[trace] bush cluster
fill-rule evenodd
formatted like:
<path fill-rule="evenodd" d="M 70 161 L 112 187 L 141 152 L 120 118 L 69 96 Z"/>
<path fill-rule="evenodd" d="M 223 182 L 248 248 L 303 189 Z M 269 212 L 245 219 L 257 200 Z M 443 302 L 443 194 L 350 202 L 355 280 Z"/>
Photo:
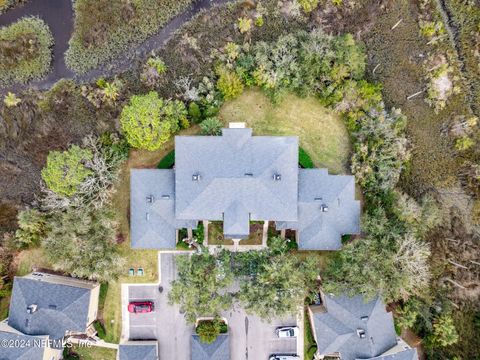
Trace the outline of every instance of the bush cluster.
<path fill-rule="evenodd" d="M 66 55 L 66 61 L 68 66 L 77 73 L 84 73 L 112 60 L 121 54 L 130 50 L 131 46 L 141 42 L 154 33 L 171 19 L 192 3 L 192 0 L 138 0 L 133 2 L 122 0 L 75 0 L 74 5 L 75 18 L 74 31 Z"/>
<path fill-rule="evenodd" d="M 0 28 L 0 85 L 6 85 L 17 82 L 24 83 L 33 79 L 39 79 L 46 75 L 49 70 L 52 57 L 51 48 L 54 42 L 52 35 L 47 25 L 40 19 L 36 17 L 25 17 L 6 27 Z"/>

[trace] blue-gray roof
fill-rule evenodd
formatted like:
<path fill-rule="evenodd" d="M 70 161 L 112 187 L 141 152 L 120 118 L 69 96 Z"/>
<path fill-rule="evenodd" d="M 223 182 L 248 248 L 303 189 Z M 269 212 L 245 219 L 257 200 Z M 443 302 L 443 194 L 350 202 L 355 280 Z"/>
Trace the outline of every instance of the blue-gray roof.
<path fill-rule="evenodd" d="M 197 334 L 192 335 L 191 348 L 191 360 L 230 360 L 230 351 L 229 338 L 228 334 L 220 334 L 212 344 L 208 344 L 201 342 Z"/>
<path fill-rule="evenodd" d="M 0 346 L 0 360 L 43 360 L 45 349 L 41 341 L 45 341 L 46 337 L 37 337 L 12 333 L 13 332 L 0 331 L 0 340 L 6 340 L 15 344 L 23 344 L 26 346 Z"/>
<path fill-rule="evenodd" d="M 157 344 L 146 344 L 141 342 L 137 344 L 132 342 L 125 344 L 119 344 L 119 360 L 158 360 L 158 355 Z"/>
<path fill-rule="evenodd" d="M 342 360 L 369 359 L 377 356 L 394 347 L 397 343 L 392 314 L 386 311 L 383 301 L 378 297 L 371 301 L 365 303 L 362 296 L 349 297 L 345 296 L 324 296 L 326 312 L 312 312 L 313 320 L 318 351 L 323 355 L 335 353 L 340 353 Z M 359 332 L 363 333 L 365 337 L 359 337 Z"/>
<path fill-rule="evenodd" d="M 155 169 L 132 169 L 130 178 L 131 186 L 130 198 L 131 214 L 130 224 L 131 230 L 131 248 L 162 249 L 175 248 L 176 242 L 176 229 L 184 227 L 196 228 L 197 221 L 175 220 L 175 175 L 173 170 Z"/>
<path fill-rule="evenodd" d="M 294 229 L 299 231 L 299 250 L 337 250 L 341 248 L 341 235 L 346 234 L 357 234 L 360 230 L 360 202 L 355 199 L 355 181 L 353 176 L 343 175 L 329 175 L 327 169 L 299 169 L 298 221 L 294 222 L 281 221 L 276 223 L 277 229 Z"/>
<path fill-rule="evenodd" d="M 15 277 L 9 311 L 8 325 L 21 332 L 28 335 L 48 335 L 53 339 L 59 339 L 64 337 L 66 331 L 82 332 L 86 331 L 91 292 L 91 288 L 85 288 L 22 277 Z M 34 304 L 37 305 L 37 310 L 32 313 L 28 312 L 26 308 Z"/>
<path fill-rule="evenodd" d="M 227 220 L 226 232 L 234 231 L 238 235 L 248 235 L 248 220 L 297 220 L 298 172 L 298 137 L 252 136 L 252 129 L 246 129 L 223 129 L 222 136 L 176 136 L 175 141 L 175 160 L 176 218 L 181 219 L 214 220 Z"/>
<path fill-rule="evenodd" d="M 416 349 L 405 349 L 405 350 L 397 352 L 397 353 L 379 356 L 367 360 L 418 360 L 418 355 Z M 359 358 L 355 360 L 364 360 Z"/>

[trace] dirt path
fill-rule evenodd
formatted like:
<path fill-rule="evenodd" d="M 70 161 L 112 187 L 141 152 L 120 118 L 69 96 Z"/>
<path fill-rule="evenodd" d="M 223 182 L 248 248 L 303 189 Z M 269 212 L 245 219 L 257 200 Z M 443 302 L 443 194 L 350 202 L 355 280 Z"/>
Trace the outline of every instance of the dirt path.
<path fill-rule="evenodd" d="M 137 59 L 146 57 L 151 51 L 164 46 L 173 34 L 177 30 L 201 11 L 207 10 L 212 6 L 224 4 L 232 0 L 198 0 L 192 5 L 169 22 L 160 30 L 138 46 L 132 46 L 131 50 L 112 62 L 78 76 L 66 66 L 64 54 L 68 48 L 68 44 L 73 28 L 73 17 L 72 2 L 68 0 L 33 0 L 22 6 L 11 10 L 0 16 L 0 26 L 5 26 L 25 16 L 38 16 L 46 22 L 52 31 L 55 43 L 53 54 L 52 70 L 44 79 L 26 84 L 18 84 L 4 88 L 0 88 L 0 96 L 8 91 L 19 92 L 28 88 L 41 89 L 48 89 L 56 82 L 62 78 L 73 79 L 79 82 L 89 82 L 101 76 L 108 77 L 128 70 L 133 62 Z"/>

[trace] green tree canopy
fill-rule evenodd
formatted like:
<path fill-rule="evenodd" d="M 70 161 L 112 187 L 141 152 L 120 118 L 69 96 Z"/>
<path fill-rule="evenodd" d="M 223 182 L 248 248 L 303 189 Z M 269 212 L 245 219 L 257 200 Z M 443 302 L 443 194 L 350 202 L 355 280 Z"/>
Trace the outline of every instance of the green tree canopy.
<path fill-rule="evenodd" d="M 185 313 L 186 320 L 191 323 L 195 322 L 196 318 L 202 316 L 214 316 L 218 315 L 220 311 L 228 309 L 232 303 L 232 296 L 224 290 L 232 284 L 233 276 L 230 267 L 230 255 L 228 251 L 223 251 L 217 256 L 211 255 L 204 248 L 201 253 L 187 255 L 177 256 L 176 260 L 178 275 L 178 280 L 172 281 L 172 288 L 168 295 L 170 303 L 180 305 L 181 311 Z"/>
<path fill-rule="evenodd" d="M 187 111 L 184 104 L 179 101 L 174 101 L 164 100 L 160 98 L 157 92 L 152 91 L 145 95 L 135 95 L 131 97 L 129 104 L 123 108 L 120 118 L 121 125 L 124 132 L 129 143 L 132 147 L 153 151 L 159 149 L 161 145 L 168 141 L 173 134 L 179 130 L 180 126 L 187 122 Z"/>
<path fill-rule="evenodd" d="M 41 174 L 43 179 L 47 185 L 49 189 L 60 195 L 71 196 L 75 194 L 78 190 L 79 186 L 92 172 L 86 165 L 92 158 L 92 152 L 87 149 L 83 149 L 76 145 L 72 145 L 68 150 L 63 152 L 55 151 L 51 151 L 47 158 L 47 164 L 42 170 Z"/>
<path fill-rule="evenodd" d="M 116 237 L 115 226 L 112 213 L 105 209 L 93 210 L 70 208 L 63 212 L 54 213 L 49 222 L 50 230 L 43 243 L 49 258 L 55 268 L 79 277 L 84 277 L 101 281 L 110 281 L 118 276 L 125 262 L 118 252 L 115 241 Z"/>
<path fill-rule="evenodd" d="M 27 209 L 19 212 L 17 217 L 18 221 L 18 228 L 15 233 L 15 243 L 18 248 L 27 248 L 32 245 L 39 245 L 42 238 L 47 234 L 48 228 L 45 215 L 37 210 L 33 209 Z"/>
<path fill-rule="evenodd" d="M 443 314 L 434 319 L 433 325 L 433 332 L 428 338 L 426 342 L 428 347 L 433 347 L 433 348 L 437 346 L 444 347 L 454 344 L 458 341 L 459 337 L 458 333 L 455 326 L 452 316 L 449 314 Z"/>

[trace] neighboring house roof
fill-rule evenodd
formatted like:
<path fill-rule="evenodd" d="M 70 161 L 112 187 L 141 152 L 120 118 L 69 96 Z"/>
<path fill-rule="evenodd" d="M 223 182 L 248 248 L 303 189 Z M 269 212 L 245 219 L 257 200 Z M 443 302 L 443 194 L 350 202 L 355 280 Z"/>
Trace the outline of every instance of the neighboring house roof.
<path fill-rule="evenodd" d="M 337 250 L 341 248 L 341 235 L 346 234 L 355 234 L 360 232 L 360 202 L 355 199 L 355 182 L 353 176 L 341 175 L 329 175 L 327 169 L 299 169 L 298 222 L 287 222 L 281 221 L 276 223 L 277 229 L 294 229 L 299 231 L 299 250 Z"/>
<path fill-rule="evenodd" d="M 176 136 L 175 141 L 175 173 L 176 205 L 175 210 L 177 219 L 220 220 L 228 219 L 225 229 L 227 235 L 231 230 L 237 235 L 248 235 L 248 220 L 297 220 L 298 170 L 298 137 L 252 136 L 252 129 L 229 128 L 222 131 L 222 136 Z"/>
<path fill-rule="evenodd" d="M 84 282 L 80 280 L 40 273 L 33 273 L 24 277 L 15 277 L 9 311 L 8 325 L 21 332 L 28 335 L 48 335 L 53 339 L 59 339 L 64 337 L 66 331 L 75 332 L 85 332 L 87 327 L 91 290 L 96 284 Z M 26 311 L 30 305 L 36 305 L 36 309 L 32 312 Z"/>
<path fill-rule="evenodd" d="M 220 334 L 212 344 L 208 344 L 201 342 L 197 334 L 192 335 L 191 350 L 191 360 L 230 360 L 229 334 Z"/>
<path fill-rule="evenodd" d="M 197 222 L 195 221 L 175 220 L 175 175 L 173 170 L 155 169 L 132 169 L 130 178 L 131 186 L 130 198 L 131 214 L 131 248 L 138 248 L 159 249 L 174 248 L 176 244 L 176 229 L 184 227 L 196 228 Z"/>
<path fill-rule="evenodd" d="M 9 332 L 4 331 L 0 331 L 0 341 L 7 341 L 7 346 L 0 346 L 0 360 L 43 360 L 44 358 L 45 349 L 44 342 L 48 340 L 48 336 L 31 336 Z M 18 344 L 22 344 L 25 346 L 18 346 Z M 12 346 L 8 346 L 9 343 L 13 344 Z"/>
<path fill-rule="evenodd" d="M 157 343 L 148 343 L 139 341 L 141 342 L 131 342 L 119 345 L 119 360 L 158 360 L 158 347 Z"/>
<path fill-rule="evenodd" d="M 418 360 L 418 355 L 416 349 L 406 349 L 393 354 L 383 355 L 369 359 L 367 360 Z M 364 360 L 359 358 L 355 360 Z"/>
<path fill-rule="evenodd" d="M 319 352 L 323 355 L 340 353 L 342 360 L 369 359 L 380 355 L 393 347 L 397 344 L 396 334 L 394 328 L 392 314 L 386 311 L 385 306 L 379 297 L 365 303 L 362 296 L 349 297 L 345 296 L 324 296 L 326 312 L 311 312 L 313 319 L 314 331 Z"/>

